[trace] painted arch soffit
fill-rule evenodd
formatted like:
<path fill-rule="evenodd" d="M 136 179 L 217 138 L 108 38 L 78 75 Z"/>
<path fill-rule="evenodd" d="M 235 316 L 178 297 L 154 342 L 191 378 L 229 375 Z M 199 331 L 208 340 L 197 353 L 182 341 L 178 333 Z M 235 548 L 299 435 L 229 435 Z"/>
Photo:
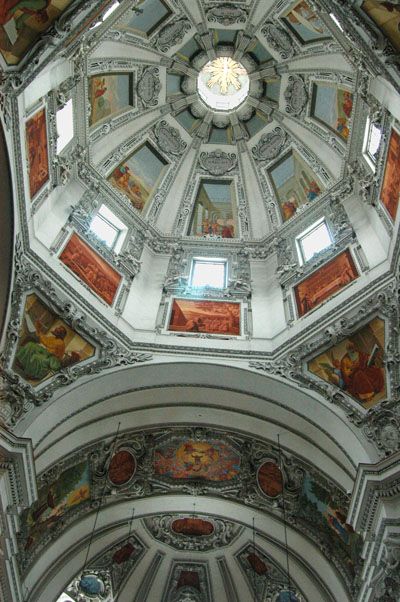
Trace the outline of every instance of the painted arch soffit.
<path fill-rule="evenodd" d="M 327 556 L 350 590 L 355 587 L 354 574 L 361 562 L 359 554 L 361 539 L 345 522 L 349 500 L 348 495 L 337 487 L 329 478 L 301 460 L 279 450 L 276 446 L 231 433 L 206 429 L 175 428 L 128 434 L 82 450 L 54 466 L 38 477 L 39 500 L 23 513 L 19 538 L 19 558 L 20 568 L 24 574 L 30 571 L 45 548 L 93 511 L 101 497 L 103 513 L 107 511 L 107 507 L 130 499 L 133 503 L 147 497 L 149 505 L 153 496 L 184 495 L 201 503 L 201 496 L 240 503 L 248 509 L 261 509 L 280 523 L 282 519 L 282 496 L 284 492 L 289 528 L 311 542 Z M 191 502 L 186 512 L 155 518 L 145 518 L 146 532 L 161 543 L 179 550 L 206 551 L 210 545 L 224 553 L 225 548 L 234 545 L 241 532 L 233 523 L 193 510 Z"/>

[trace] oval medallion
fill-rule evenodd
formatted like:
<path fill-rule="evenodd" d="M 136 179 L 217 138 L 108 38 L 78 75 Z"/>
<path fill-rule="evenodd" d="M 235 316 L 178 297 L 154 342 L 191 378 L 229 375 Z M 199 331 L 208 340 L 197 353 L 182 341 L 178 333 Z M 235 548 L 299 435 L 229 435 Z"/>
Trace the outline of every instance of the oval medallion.
<path fill-rule="evenodd" d="M 203 536 L 211 535 L 214 531 L 214 527 L 212 523 L 208 521 L 200 519 L 187 517 L 189 518 L 178 519 L 174 520 L 171 526 L 172 531 L 176 533 L 182 534 L 190 537 Z"/>
<path fill-rule="evenodd" d="M 261 489 L 267 496 L 272 497 L 276 497 L 282 492 L 283 488 L 283 480 L 281 471 L 279 467 L 276 463 L 271 461 L 263 462 L 258 471 L 257 477 L 257 481 Z"/>
<path fill-rule="evenodd" d="M 104 583 L 97 575 L 91 574 L 86 575 L 82 576 L 79 582 L 79 588 L 82 593 L 89 597 L 94 597 L 104 595 L 105 589 Z"/>
<path fill-rule="evenodd" d="M 119 450 L 112 458 L 109 466 L 108 473 L 109 480 L 116 486 L 120 486 L 129 482 L 134 475 L 136 470 L 136 461 L 133 455 L 128 450 Z"/>

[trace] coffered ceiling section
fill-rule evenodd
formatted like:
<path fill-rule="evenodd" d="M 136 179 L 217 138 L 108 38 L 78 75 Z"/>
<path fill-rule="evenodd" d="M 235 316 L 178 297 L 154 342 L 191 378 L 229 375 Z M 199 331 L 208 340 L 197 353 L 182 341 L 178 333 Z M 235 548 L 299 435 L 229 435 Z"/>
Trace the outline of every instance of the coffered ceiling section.
<path fill-rule="evenodd" d="M 356 95 L 357 75 L 334 36 L 337 27 L 328 15 L 318 16 L 306 2 L 252 2 L 222 3 L 199 1 L 145 0 L 134 7 L 117 9 L 100 35 L 93 39 L 87 51 L 87 77 L 84 96 L 87 105 L 78 108 L 83 111 L 91 165 L 108 181 L 108 194 L 118 203 L 150 223 L 164 235 L 233 239 L 258 239 L 315 203 L 342 177 L 350 150 L 352 126 L 356 113 Z"/>

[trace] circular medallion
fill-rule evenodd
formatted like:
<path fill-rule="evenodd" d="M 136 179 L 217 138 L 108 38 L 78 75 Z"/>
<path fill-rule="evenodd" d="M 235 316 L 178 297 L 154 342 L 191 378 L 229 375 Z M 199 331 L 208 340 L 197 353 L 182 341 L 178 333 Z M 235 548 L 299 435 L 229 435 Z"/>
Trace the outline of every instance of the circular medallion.
<path fill-rule="evenodd" d="M 105 587 L 104 583 L 97 575 L 91 574 L 87 574 L 82 576 L 79 582 L 79 588 L 82 593 L 90 598 L 103 595 L 105 591 Z"/>
<path fill-rule="evenodd" d="M 190 537 L 203 536 L 211 535 L 214 531 L 214 527 L 212 523 L 208 521 L 200 519 L 187 517 L 189 518 L 176 519 L 172 522 L 171 528 L 175 533 L 182 534 Z"/>
<path fill-rule="evenodd" d="M 227 111 L 232 110 L 239 106 L 247 97 L 249 92 L 250 81 L 246 69 L 238 62 L 229 57 L 220 57 L 207 63 L 201 70 L 199 74 L 197 83 L 199 95 L 204 102 L 211 108 L 218 111 Z"/>
<path fill-rule="evenodd" d="M 108 471 L 108 477 L 112 484 L 119 486 L 123 485 L 129 482 L 134 475 L 136 470 L 136 461 L 133 455 L 128 450 L 120 450 L 112 457 Z"/>
<path fill-rule="evenodd" d="M 283 487 L 283 480 L 281 471 L 279 467 L 276 463 L 271 461 L 267 461 L 262 464 L 259 469 L 257 475 L 257 482 L 261 489 L 267 496 L 272 497 L 276 497 L 282 493 Z"/>

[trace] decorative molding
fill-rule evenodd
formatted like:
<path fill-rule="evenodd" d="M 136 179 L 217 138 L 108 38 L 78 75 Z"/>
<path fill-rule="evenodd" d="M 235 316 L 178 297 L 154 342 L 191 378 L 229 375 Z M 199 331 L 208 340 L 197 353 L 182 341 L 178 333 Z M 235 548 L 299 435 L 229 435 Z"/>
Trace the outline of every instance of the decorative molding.
<path fill-rule="evenodd" d="M 221 176 L 233 170 L 237 167 L 237 157 L 235 153 L 227 153 L 221 150 L 216 150 L 209 152 L 202 152 L 199 157 L 198 163 L 202 169 L 214 176 Z"/>
<path fill-rule="evenodd" d="M 169 23 L 160 30 L 153 43 L 156 47 L 158 49 L 163 52 L 167 52 L 171 48 L 181 42 L 186 34 L 191 28 L 190 22 L 184 18 L 180 18 Z"/>
<path fill-rule="evenodd" d="M 138 80 L 136 88 L 138 96 L 145 107 L 152 107 L 158 104 L 158 99 L 161 88 L 159 73 L 159 68 L 150 66 L 141 69 L 138 73 Z"/>
<path fill-rule="evenodd" d="M 261 31 L 268 43 L 274 51 L 278 53 L 282 59 L 287 59 L 292 57 L 295 53 L 295 49 L 293 45 L 292 38 L 285 29 L 272 22 L 266 24 Z"/>
<path fill-rule="evenodd" d="M 154 128 L 154 134 L 158 144 L 162 151 L 168 154 L 179 156 L 183 154 L 187 147 L 187 143 L 182 140 L 179 130 L 171 126 L 164 120 L 161 120 Z"/>
<path fill-rule="evenodd" d="M 130 351 L 119 346 L 114 339 L 103 331 L 91 325 L 92 321 L 73 304 L 70 299 L 60 297 L 58 292 L 51 282 L 46 279 L 24 256 L 21 241 L 16 243 L 14 287 L 12 301 L 11 317 L 7 332 L 7 341 L 2 357 L 3 371 L 2 376 L 4 383 L 7 401 L 12 405 L 12 415 L 9 419 L 9 424 L 15 424 L 18 419 L 34 405 L 40 405 L 49 400 L 57 389 L 75 382 L 80 377 L 99 373 L 106 369 L 148 361 L 152 358 L 151 354 Z M 41 385 L 34 387 L 28 383 L 13 371 L 11 367 L 14 354 L 18 343 L 20 326 L 23 315 L 24 302 L 26 294 L 31 291 L 37 292 L 46 305 L 64 320 L 75 331 L 82 334 L 87 340 L 92 341 L 97 350 L 96 358 L 91 361 L 73 365 L 62 369 Z"/>
<path fill-rule="evenodd" d="M 220 4 L 222 5 L 215 6 L 211 8 L 207 11 L 207 21 L 214 23 L 216 22 L 225 26 L 229 26 L 238 23 L 245 23 L 247 19 L 247 11 L 243 8 L 232 6 L 229 4 Z"/>
<path fill-rule="evenodd" d="M 303 111 L 308 101 L 309 97 L 303 77 L 300 75 L 290 74 L 288 78 L 288 84 L 284 93 L 284 97 L 286 102 L 286 112 L 294 115 L 298 117 Z"/>
<path fill-rule="evenodd" d="M 252 156 L 258 161 L 269 161 L 279 156 L 287 141 L 287 133 L 280 127 L 275 127 L 274 131 L 262 135 L 259 141 L 252 149 Z"/>

